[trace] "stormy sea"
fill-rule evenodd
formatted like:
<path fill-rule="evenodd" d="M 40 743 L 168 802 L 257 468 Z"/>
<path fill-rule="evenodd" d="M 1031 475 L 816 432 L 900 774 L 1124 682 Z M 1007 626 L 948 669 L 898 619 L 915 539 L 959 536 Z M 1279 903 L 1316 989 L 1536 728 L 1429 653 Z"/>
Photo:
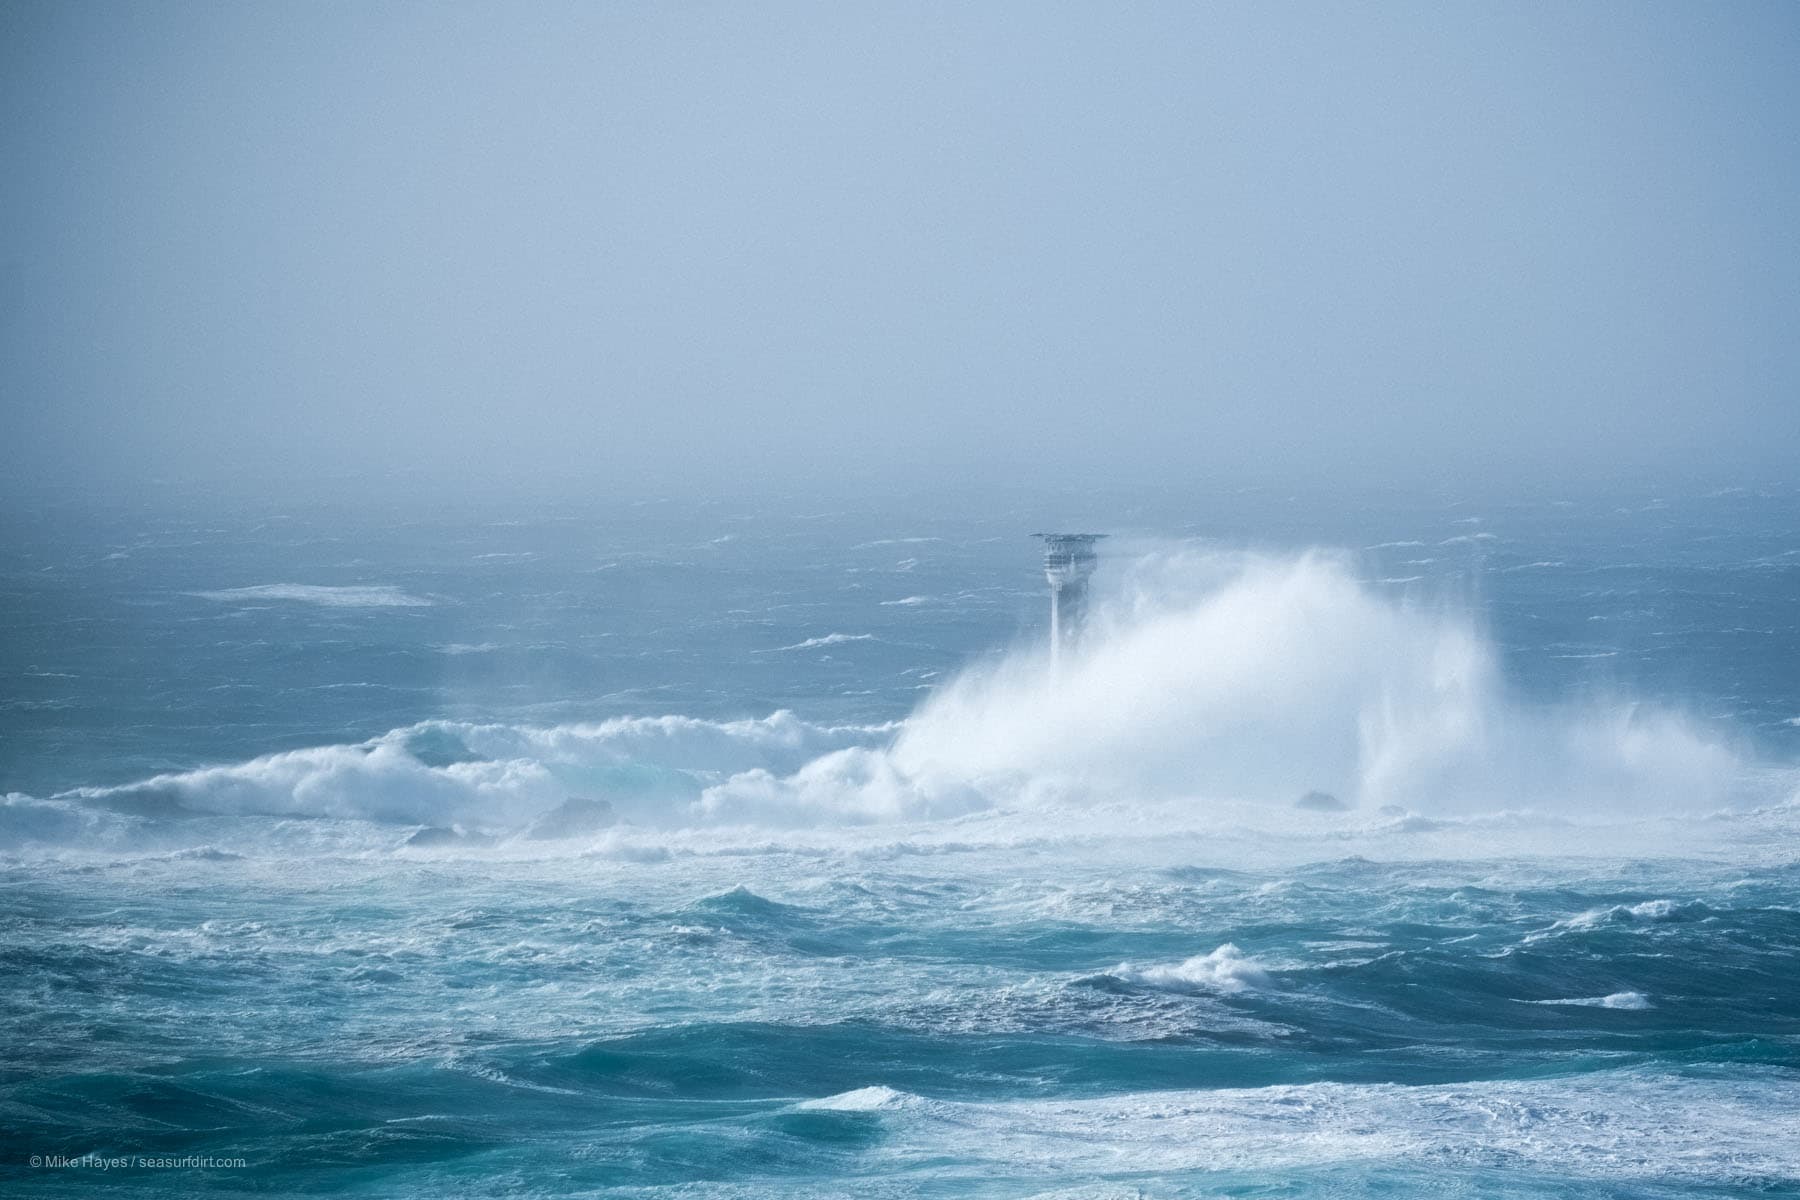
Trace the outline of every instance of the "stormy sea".
<path fill-rule="evenodd" d="M 1257 492 L 784 501 L 235 505 L 169 499 L 120 511 L 66 496 L 7 513 L 0 586 L 0 1189 L 8 1194 L 825 1197 L 1800 1196 L 1800 493 L 1679 487 L 1481 498 Z M 1052 664 L 1040 530 L 1104 531 L 1082 639 Z"/>

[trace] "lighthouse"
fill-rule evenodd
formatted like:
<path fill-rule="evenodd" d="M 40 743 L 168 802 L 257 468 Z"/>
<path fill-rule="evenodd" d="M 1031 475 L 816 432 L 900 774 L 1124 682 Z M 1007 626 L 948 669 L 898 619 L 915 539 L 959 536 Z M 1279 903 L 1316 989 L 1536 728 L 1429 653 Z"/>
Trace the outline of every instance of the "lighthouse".
<path fill-rule="evenodd" d="M 1086 533 L 1034 534 L 1043 541 L 1045 553 L 1045 574 L 1050 587 L 1051 609 L 1051 648 L 1053 665 L 1059 661 L 1065 649 L 1073 646 L 1078 638 L 1085 616 L 1088 580 L 1098 564 L 1094 544 L 1107 535 Z"/>

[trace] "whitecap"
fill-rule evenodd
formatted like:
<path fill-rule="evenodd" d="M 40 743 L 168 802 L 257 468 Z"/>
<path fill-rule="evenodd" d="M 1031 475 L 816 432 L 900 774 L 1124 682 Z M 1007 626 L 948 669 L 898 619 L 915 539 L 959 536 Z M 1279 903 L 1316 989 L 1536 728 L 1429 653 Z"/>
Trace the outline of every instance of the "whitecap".
<path fill-rule="evenodd" d="M 1524 1002 L 1541 1005 L 1584 1007 L 1596 1007 L 1619 1010 L 1647 1010 L 1654 1007 L 1648 997 L 1643 993 L 1632 991 L 1624 991 L 1597 997 L 1549 999 Z"/>
<path fill-rule="evenodd" d="M 877 640 L 870 634 L 848 634 L 835 632 L 826 635 L 809 638 L 797 643 L 776 648 L 776 652 L 782 652 L 817 648 L 853 642 Z"/>
<path fill-rule="evenodd" d="M 1685 906 L 1668 899 L 1655 899 L 1628 905 L 1620 904 L 1587 910 L 1556 922 L 1547 928 L 1526 935 L 1523 942 L 1530 943 L 1571 932 L 1585 932 L 1616 925 L 1628 926 L 1643 923 L 1656 923 L 1677 919 L 1694 906 Z"/>
<path fill-rule="evenodd" d="M 1123 962 L 1106 973 L 1122 981 L 1166 990 L 1181 991 L 1193 990 L 1235 994 L 1254 988 L 1264 988 L 1270 985 L 1268 973 L 1261 963 L 1244 953 L 1233 943 L 1225 943 L 1207 954 L 1194 956 L 1179 963 L 1141 966 Z"/>
<path fill-rule="evenodd" d="M 332 586 L 284 583 L 277 583 L 187 593 L 197 597 L 221 602 L 266 601 L 287 601 L 336 608 L 424 607 L 435 604 L 431 599 L 414 595 L 392 586 Z"/>
<path fill-rule="evenodd" d="M 881 1085 L 874 1085 L 828 1096 L 800 1102 L 793 1107 L 800 1110 L 819 1111 L 869 1112 L 892 1110 L 916 1106 L 922 1102 L 922 1097 Z"/>

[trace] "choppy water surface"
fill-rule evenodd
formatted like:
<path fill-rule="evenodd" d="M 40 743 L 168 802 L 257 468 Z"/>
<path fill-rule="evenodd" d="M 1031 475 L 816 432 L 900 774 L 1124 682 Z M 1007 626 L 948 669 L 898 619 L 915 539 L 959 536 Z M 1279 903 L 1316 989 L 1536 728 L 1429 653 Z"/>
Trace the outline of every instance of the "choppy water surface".
<path fill-rule="evenodd" d="M 1494 505 L 1370 502 L 1355 510 L 1253 497 L 1003 507 L 980 515 L 687 505 L 398 521 L 317 511 L 126 520 L 51 508 L 12 519 L 5 576 L 0 834 L 0 1115 L 8 1190 L 468 1195 L 1017 1196 L 1410 1195 L 1651 1197 L 1800 1194 L 1800 815 L 1793 764 L 1800 717 L 1800 505 L 1785 494 L 1731 493 Z M 1089 649 L 1053 676 L 1039 654 L 1041 589 L 1027 532 L 1064 521 L 1115 530 Z M 29 1155 L 242 1158 L 244 1167 L 31 1168 Z"/>

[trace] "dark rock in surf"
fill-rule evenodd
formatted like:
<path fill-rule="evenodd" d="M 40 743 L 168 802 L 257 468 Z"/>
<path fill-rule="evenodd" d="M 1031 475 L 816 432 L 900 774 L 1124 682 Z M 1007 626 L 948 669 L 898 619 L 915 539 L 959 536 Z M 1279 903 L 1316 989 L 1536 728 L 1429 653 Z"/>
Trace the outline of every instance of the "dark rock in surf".
<path fill-rule="evenodd" d="M 495 839 L 490 835 L 453 827 L 424 826 L 418 829 L 402 844 L 402 848 L 435 849 L 454 847 L 483 847 L 491 845 Z"/>
<path fill-rule="evenodd" d="M 610 802 L 580 797 L 569 797 L 562 804 L 538 817 L 526 830 L 524 836 L 532 840 L 556 840 L 593 834 L 614 824 L 616 819 Z"/>

